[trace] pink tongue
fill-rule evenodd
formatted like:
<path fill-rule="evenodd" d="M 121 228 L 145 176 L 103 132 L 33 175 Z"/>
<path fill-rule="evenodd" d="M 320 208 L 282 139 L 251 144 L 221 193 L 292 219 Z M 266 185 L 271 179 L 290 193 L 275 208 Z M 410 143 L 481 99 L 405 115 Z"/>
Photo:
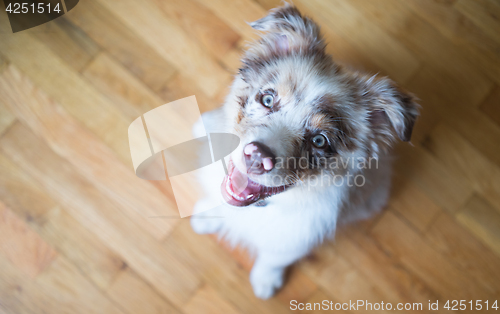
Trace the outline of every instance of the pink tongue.
<path fill-rule="evenodd" d="M 259 195 L 261 190 L 261 186 L 250 181 L 247 175 L 240 172 L 235 166 L 233 171 L 230 175 L 231 183 L 233 192 L 234 192 L 240 196 L 246 197 L 251 194 L 255 196 Z"/>

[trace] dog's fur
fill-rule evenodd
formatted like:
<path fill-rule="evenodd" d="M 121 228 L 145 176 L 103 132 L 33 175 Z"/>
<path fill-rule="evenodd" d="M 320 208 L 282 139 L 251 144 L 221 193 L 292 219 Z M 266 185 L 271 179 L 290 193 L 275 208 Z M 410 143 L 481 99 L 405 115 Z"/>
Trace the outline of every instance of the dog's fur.
<path fill-rule="evenodd" d="M 249 177 L 262 186 L 277 186 L 274 178 L 280 178 L 286 187 L 285 191 L 245 207 L 235 207 L 226 204 L 199 215 L 222 216 L 218 219 L 191 219 L 193 229 L 199 233 L 218 233 L 234 244 L 242 244 L 255 252 L 256 260 L 250 275 L 250 280 L 257 297 L 269 299 L 282 285 L 285 268 L 306 255 L 327 237 L 332 236 L 338 224 L 368 217 L 386 205 L 390 184 L 390 161 L 388 150 L 397 137 L 408 142 L 418 111 L 412 96 L 404 92 L 388 79 L 364 75 L 338 65 L 325 52 L 325 45 L 318 26 L 311 19 L 304 17 L 293 5 L 287 5 L 273 10 L 265 17 L 251 24 L 252 27 L 263 32 L 260 40 L 249 47 L 242 61 L 242 67 L 236 77 L 223 107 L 203 115 L 204 126 L 208 132 L 227 132 L 236 134 L 241 138 L 240 146 L 230 155 L 235 167 L 244 173 L 243 151 L 246 144 L 256 141 L 270 147 L 277 157 L 307 158 L 309 166 L 305 169 L 296 166 L 277 168 L 258 176 Z M 376 160 L 377 168 L 365 169 L 353 164 L 332 171 L 327 164 L 332 158 Z M 343 176 L 345 184 L 318 184 L 320 173 L 330 177 Z M 311 144 L 311 137 L 322 133 L 328 140 L 327 148 L 318 149 Z M 273 93 L 276 104 L 270 109 L 260 103 L 262 93 Z M 214 186 L 207 181 L 204 186 L 211 198 L 221 198 L 220 186 Z M 346 184 L 348 175 L 363 175 L 365 185 Z M 205 172 L 200 178 L 202 182 L 212 176 Z M 197 207 L 212 201 L 204 198 Z M 195 137 L 201 136 L 200 130 L 194 129 Z"/>

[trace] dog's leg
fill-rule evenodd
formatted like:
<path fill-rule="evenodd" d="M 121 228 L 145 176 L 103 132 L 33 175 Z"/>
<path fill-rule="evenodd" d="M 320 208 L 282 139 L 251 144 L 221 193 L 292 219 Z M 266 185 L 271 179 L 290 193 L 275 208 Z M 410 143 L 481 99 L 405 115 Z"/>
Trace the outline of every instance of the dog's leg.
<path fill-rule="evenodd" d="M 250 281 L 256 296 L 262 299 L 267 299 L 273 296 L 276 291 L 282 287 L 284 279 L 284 274 L 287 267 L 307 254 L 302 250 L 301 250 L 299 251 L 281 252 L 259 251 L 258 255 L 250 274 Z"/>

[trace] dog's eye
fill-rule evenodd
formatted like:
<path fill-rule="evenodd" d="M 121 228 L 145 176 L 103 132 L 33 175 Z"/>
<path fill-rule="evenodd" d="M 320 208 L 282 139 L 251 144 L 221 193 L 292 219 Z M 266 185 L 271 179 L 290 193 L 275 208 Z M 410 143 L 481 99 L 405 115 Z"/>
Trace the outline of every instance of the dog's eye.
<path fill-rule="evenodd" d="M 268 108 L 272 108 L 274 103 L 274 96 L 270 94 L 264 94 L 261 99 L 261 101 L 262 105 Z"/>
<path fill-rule="evenodd" d="M 317 147 L 317 148 L 321 148 L 325 147 L 325 146 L 327 142 L 326 138 L 323 135 L 319 134 L 313 137 L 311 141 L 312 141 L 313 145 Z"/>

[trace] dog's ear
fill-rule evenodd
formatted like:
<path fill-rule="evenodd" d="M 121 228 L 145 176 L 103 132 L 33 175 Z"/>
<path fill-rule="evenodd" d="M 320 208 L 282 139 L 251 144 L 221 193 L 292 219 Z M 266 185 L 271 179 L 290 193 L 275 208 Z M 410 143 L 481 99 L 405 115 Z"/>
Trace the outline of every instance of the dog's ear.
<path fill-rule="evenodd" d="M 414 96 L 397 86 L 394 82 L 387 78 L 382 78 L 372 77 L 364 80 L 362 90 L 362 98 L 366 100 L 369 108 L 369 119 L 373 129 L 377 133 L 381 136 L 385 136 L 387 141 L 392 129 L 402 141 L 410 141 L 413 128 L 418 115 L 418 104 L 416 104 Z"/>
<path fill-rule="evenodd" d="M 269 33 L 268 35 L 262 37 L 272 38 L 277 49 L 283 51 L 284 49 L 288 50 L 294 46 L 305 45 L 309 46 L 314 45 L 318 45 L 324 48 L 324 43 L 320 33 L 320 27 L 313 21 L 307 17 L 302 16 L 302 15 L 296 7 L 286 2 L 285 5 L 271 10 L 268 15 L 263 18 L 249 24 L 255 29 Z"/>

